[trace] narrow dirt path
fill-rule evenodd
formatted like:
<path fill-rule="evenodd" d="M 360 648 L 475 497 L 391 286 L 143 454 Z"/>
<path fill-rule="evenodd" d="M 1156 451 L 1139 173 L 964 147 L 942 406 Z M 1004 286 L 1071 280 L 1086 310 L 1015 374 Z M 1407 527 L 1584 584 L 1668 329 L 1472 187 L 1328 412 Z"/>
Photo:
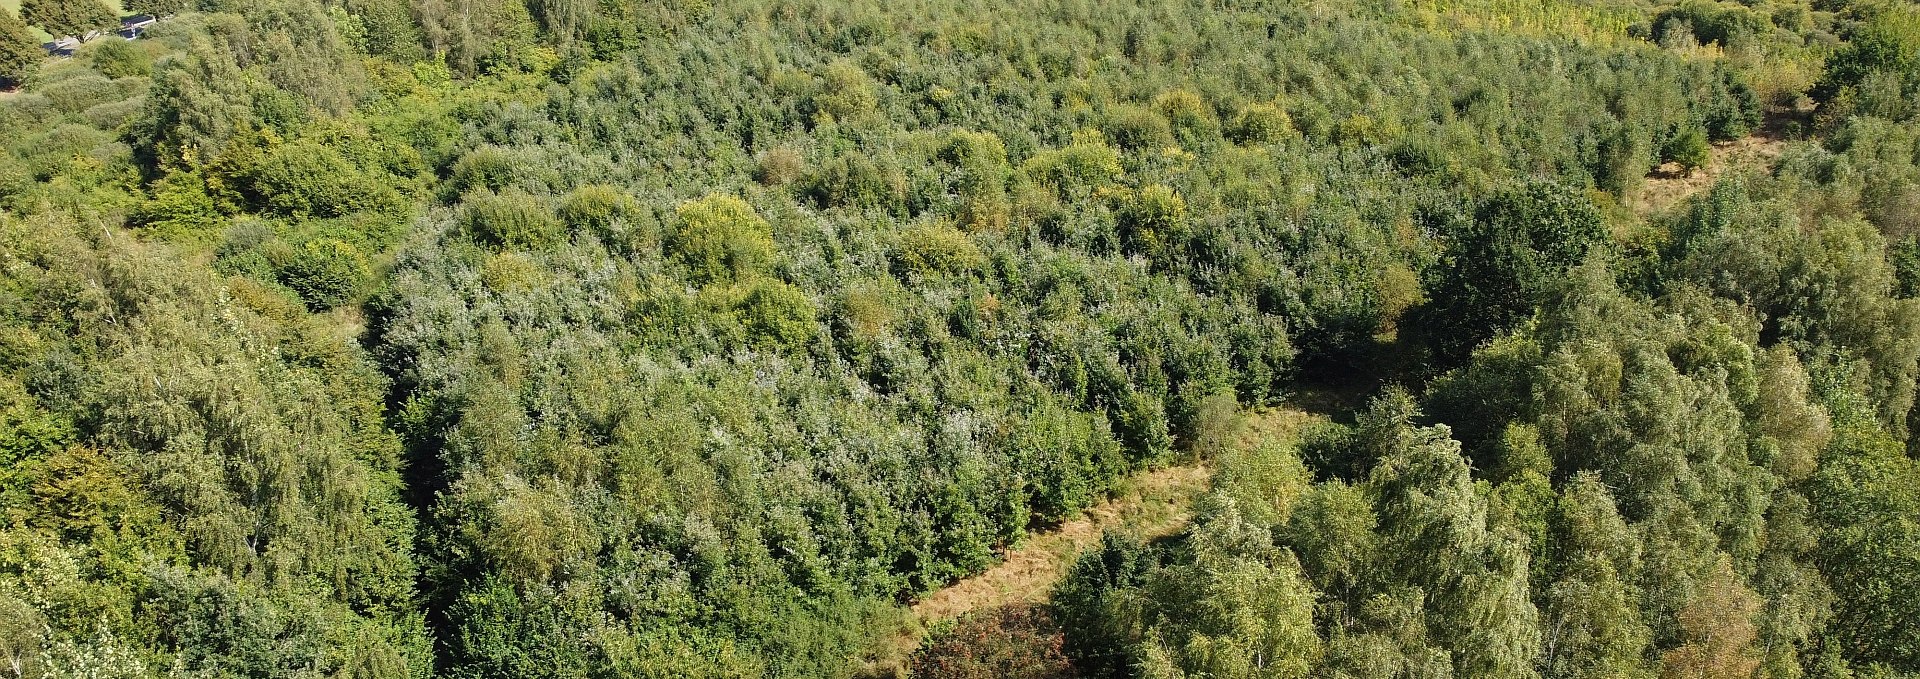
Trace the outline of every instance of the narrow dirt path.
<path fill-rule="evenodd" d="M 1131 490 L 1089 509 L 1082 516 L 1049 531 L 1032 535 L 1022 546 L 1009 552 L 1002 562 L 977 575 L 961 580 L 924 598 L 910 608 L 917 619 L 927 622 L 956 618 L 966 613 L 1016 603 L 1044 601 L 1077 554 L 1097 541 L 1106 530 L 1124 529 L 1149 539 L 1176 533 L 1188 522 L 1192 498 L 1209 486 L 1211 467 L 1202 463 L 1154 470 L 1133 478 Z"/>
<path fill-rule="evenodd" d="M 903 632 L 888 651 L 866 663 L 856 677 L 905 677 L 905 666 L 928 625 L 1011 604 L 1044 602 L 1079 553 L 1095 544 L 1107 530 L 1123 530 L 1148 539 L 1173 535 L 1184 529 L 1191 518 L 1192 501 L 1211 486 L 1213 467 L 1207 460 L 1137 474 L 1114 497 L 1087 510 L 1081 517 L 1046 531 L 1033 533 L 1020 547 L 1007 553 L 998 565 L 932 593 L 910 607 L 915 629 Z M 1234 444 L 1242 448 L 1275 438 L 1291 440 L 1305 423 L 1322 418 L 1291 406 L 1247 414 L 1240 422 Z"/>
<path fill-rule="evenodd" d="M 1193 499 L 1209 488 L 1213 467 L 1204 461 L 1156 470 L 1133 477 L 1129 487 L 1115 497 L 1092 508 L 1081 517 L 1046 532 L 1033 534 L 1022 546 L 1006 554 L 1002 562 L 981 573 L 955 583 L 928 596 L 912 606 L 912 614 L 923 623 L 956 618 L 970 612 L 1009 604 L 1042 602 L 1078 554 L 1096 542 L 1107 530 L 1124 530 L 1150 540 L 1182 531 L 1188 522 Z M 1315 416 L 1293 408 L 1280 408 L 1249 414 L 1242 420 L 1236 440 L 1238 446 L 1247 447 L 1266 439 L 1291 438 Z"/>
<path fill-rule="evenodd" d="M 1019 547 L 1006 553 L 1002 561 L 985 571 L 942 588 L 912 605 L 907 623 L 885 648 L 864 662 L 854 675 L 864 679 L 905 678 L 912 654 L 920 647 L 928 625 L 1003 606 L 1044 601 L 1079 553 L 1096 543 L 1107 530 L 1126 530 L 1148 538 L 1171 535 L 1184 528 L 1190 518 L 1191 501 L 1209 486 L 1213 469 L 1206 462 L 1199 462 L 1150 471 L 1133 476 L 1124 488 L 1112 498 L 1086 510 L 1082 516 L 1049 530 L 1033 532 Z"/>

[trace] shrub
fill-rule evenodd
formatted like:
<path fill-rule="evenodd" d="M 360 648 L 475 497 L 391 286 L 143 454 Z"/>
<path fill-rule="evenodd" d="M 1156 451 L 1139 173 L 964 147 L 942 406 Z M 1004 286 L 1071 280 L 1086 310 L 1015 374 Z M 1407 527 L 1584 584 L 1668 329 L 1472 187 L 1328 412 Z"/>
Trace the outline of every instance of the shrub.
<path fill-rule="evenodd" d="M 456 195 L 479 189 L 498 191 L 516 187 L 528 191 L 550 191 L 553 183 L 525 152 L 495 146 L 483 146 L 468 153 L 455 162 L 448 185 Z"/>
<path fill-rule="evenodd" d="M 540 267 L 539 263 L 518 252 L 498 252 L 485 259 L 481 273 L 481 279 L 486 286 L 497 293 L 506 293 L 518 291 L 544 284 L 547 279 L 547 273 Z"/>
<path fill-rule="evenodd" d="M 991 132 L 979 132 L 960 129 L 949 132 L 940 148 L 938 158 L 942 161 L 953 165 L 962 172 L 955 186 L 963 195 L 976 196 L 1000 193 L 1004 188 L 1008 172 L 1006 148 L 1000 137 Z"/>
<path fill-rule="evenodd" d="M 1172 128 L 1164 117 L 1150 110 L 1136 106 L 1121 105 L 1109 112 L 1103 131 L 1121 148 L 1132 151 L 1160 148 L 1174 144 Z"/>
<path fill-rule="evenodd" d="M 223 217 L 214 199 L 208 195 L 204 178 L 197 172 L 173 172 L 154 183 L 152 198 L 138 205 L 130 219 L 135 224 L 167 234 L 176 235 L 199 231 L 219 223 Z"/>
<path fill-rule="evenodd" d="M 978 247 L 967 234 L 947 223 L 931 223 L 913 226 L 903 233 L 897 255 L 898 262 L 908 270 L 922 275 L 935 274 L 957 274 L 973 270 L 984 264 L 984 258 Z"/>
<path fill-rule="evenodd" d="M 599 240 L 616 252 L 632 253 L 653 247 L 655 235 L 652 228 L 651 217 L 640 203 L 631 196 L 615 187 L 595 184 L 579 187 L 562 198 L 556 212 L 558 217 L 572 233 L 588 235 Z"/>
<path fill-rule="evenodd" d="M 153 60 L 143 49 L 128 40 L 94 40 L 83 50 L 85 59 L 97 71 L 110 78 L 117 78 L 152 75 Z"/>
<path fill-rule="evenodd" d="M 775 254 L 770 225 L 755 213 L 752 207 L 738 197 L 724 194 L 710 194 L 702 198 L 683 203 L 675 210 L 680 222 L 669 244 L 672 254 L 688 271 L 689 278 L 698 285 L 753 277 L 770 265 Z"/>
<path fill-rule="evenodd" d="M 1157 256 L 1167 254 L 1187 237 L 1187 208 L 1184 199 L 1169 186 L 1155 184 L 1122 196 L 1118 210 L 1118 221 L 1126 247 L 1133 252 Z"/>
<path fill-rule="evenodd" d="M 1109 185 L 1118 179 L 1122 172 L 1119 154 L 1113 147 L 1107 145 L 1099 133 L 1085 130 L 1074 134 L 1073 143 L 1066 147 L 1042 152 L 1035 155 L 1022 165 L 1022 171 L 1030 180 L 1065 194 L 1081 194 L 1100 186 Z"/>
<path fill-rule="evenodd" d="M 767 186 L 778 186 L 792 183 L 806 174 L 805 160 L 799 152 L 787 147 L 776 147 L 762 152 L 759 156 L 755 176 L 757 181 Z"/>
<path fill-rule="evenodd" d="M 783 282 L 761 279 L 751 284 L 736 309 L 752 343 L 782 349 L 796 349 L 804 346 L 814 336 L 816 327 L 816 311 L 814 305 L 804 292 Z"/>
<path fill-rule="evenodd" d="M 1063 634 L 1046 609 L 1024 605 L 1012 605 L 966 616 L 950 628 L 932 635 L 912 659 L 911 674 L 921 679 L 1069 679 L 1077 674 L 1063 651 Z"/>
<path fill-rule="evenodd" d="M 544 247 L 559 240 L 563 233 L 561 224 L 542 199 L 519 190 L 509 190 L 502 193 L 483 192 L 469 195 L 463 202 L 460 209 L 459 224 L 461 229 L 477 242 L 496 249 L 530 249 Z"/>
<path fill-rule="evenodd" d="M 874 110 L 878 101 L 873 81 L 859 66 L 842 58 L 830 64 L 821 75 L 825 82 L 823 92 L 814 98 L 815 112 L 836 120 L 851 120 Z"/>
<path fill-rule="evenodd" d="M 1663 153 L 1663 160 L 1678 163 L 1684 172 L 1690 176 L 1697 169 L 1706 165 L 1710 157 L 1710 147 L 1706 132 L 1697 126 L 1688 126 L 1669 140 Z"/>
<path fill-rule="evenodd" d="M 392 187 L 368 177 L 333 148 L 312 142 L 297 142 L 275 148 L 250 171 L 252 200 L 266 211 L 294 217 L 338 217 L 364 210 L 390 208 L 404 202 Z"/>
<path fill-rule="evenodd" d="M 783 282 L 766 279 L 759 279 L 731 285 L 712 285 L 700 291 L 700 303 L 708 309 L 718 334 L 740 340 L 752 346 L 779 351 L 802 349 L 815 335 L 817 312 L 810 298 L 801 290 Z"/>
<path fill-rule="evenodd" d="M 107 102 L 89 108 L 81 114 L 89 124 L 99 129 L 110 130 L 116 129 L 141 114 L 145 106 L 144 98 L 138 98 Z"/>
<path fill-rule="evenodd" d="M 1273 144 L 1282 141 L 1294 133 L 1293 122 L 1285 110 L 1271 103 L 1255 103 L 1243 108 L 1236 116 L 1229 129 L 1230 138 L 1237 143 L 1247 145 Z"/>
<path fill-rule="evenodd" d="M 310 309 L 321 310 L 335 307 L 350 301 L 369 274 L 367 263 L 361 253 L 350 244 L 334 239 L 316 239 L 295 250 L 290 259 L 283 263 L 277 272 L 280 282 L 297 293 Z"/>
<path fill-rule="evenodd" d="M 1834 102 L 1844 91 L 1857 87 L 1872 75 L 1883 74 L 1890 76 L 1908 91 L 1920 80 L 1920 23 L 1920 12 L 1910 7 L 1896 4 L 1878 12 L 1856 29 L 1848 43 L 1826 60 L 1826 68 L 1819 81 L 1809 94 L 1824 103 Z"/>
<path fill-rule="evenodd" d="M 1153 106 L 1154 110 L 1166 118 L 1173 128 L 1182 135 L 1184 139 L 1190 141 L 1195 137 L 1212 136 L 1217 130 L 1212 110 L 1198 94 L 1188 90 L 1178 89 L 1163 93 L 1154 99 Z"/>
<path fill-rule="evenodd" d="M 905 191 L 905 179 L 896 171 L 884 170 L 865 154 L 853 152 L 824 163 L 809 180 L 806 192 L 821 208 L 838 207 L 871 208 L 892 206 L 898 203 Z"/>
<path fill-rule="evenodd" d="M 72 77 L 34 86 L 33 91 L 46 97 L 63 112 L 71 113 L 82 111 L 93 106 L 120 99 L 123 95 L 113 81 L 103 76 L 89 73 L 78 77 Z"/>

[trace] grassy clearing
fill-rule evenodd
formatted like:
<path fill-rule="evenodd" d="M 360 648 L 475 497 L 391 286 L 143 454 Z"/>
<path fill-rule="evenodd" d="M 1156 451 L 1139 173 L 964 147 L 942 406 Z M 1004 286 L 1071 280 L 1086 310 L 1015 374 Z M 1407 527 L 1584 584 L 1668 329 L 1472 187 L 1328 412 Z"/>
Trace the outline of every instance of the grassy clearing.
<path fill-rule="evenodd" d="M 1662 212 L 1711 187 L 1717 179 L 1727 174 L 1754 169 L 1764 170 L 1772 166 L 1787 146 L 1788 136 L 1784 129 L 1788 120 L 1797 117 L 1804 118 L 1810 111 L 1778 112 L 1770 112 L 1766 125 L 1754 134 L 1741 139 L 1713 144 L 1707 164 L 1690 174 L 1684 173 L 1676 163 L 1665 163 L 1650 175 L 1629 205 L 1641 215 L 1650 215 Z"/>

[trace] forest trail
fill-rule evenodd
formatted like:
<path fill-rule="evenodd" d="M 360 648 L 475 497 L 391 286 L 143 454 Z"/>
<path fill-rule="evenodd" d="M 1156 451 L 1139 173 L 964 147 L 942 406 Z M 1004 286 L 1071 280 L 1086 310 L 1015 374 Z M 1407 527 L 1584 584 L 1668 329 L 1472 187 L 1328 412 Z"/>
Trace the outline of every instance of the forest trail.
<path fill-rule="evenodd" d="M 1080 553 L 1095 544 L 1107 530 L 1122 530 L 1150 540 L 1179 533 L 1191 519 L 1192 501 L 1211 486 L 1213 468 L 1210 461 L 1202 460 L 1139 473 L 1130 479 L 1115 496 L 1088 509 L 1080 517 L 1049 530 L 1033 532 L 1021 545 L 1005 554 L 1001 562 L 983 572 L 946 586 L 911 605 L 910 614 L 916 624 L 896 637 L 892 647 L 869 659 L 856 677 L 904 677 L 909 657 L 922 642 L 926 626 L 1007 605 L 1043 602 Z M 1306 423 L 1326 417 L 1308 412 L 1318 408 L 1305 403 L 1247 414 L 1241 422 L 1234 444 L 1243 447 L 1270 438 L 1292 439 Z"/>
<path fill-rule="evenodd" d="M 1207 461 L 1197 461 L 1140 473 L 1132 477 L 1115 496 L 1088 509 L 1079 517 L 1048 530 L 1032 532 L 1020 546 L 1007 552 L 999 563 L 978 574 L 953 583 L 920 599 L 909 610 L 911 620 L 887 647 L 868 659 L 854 675 L 862 678 L 905 677 L 912 653 L 923 643 L 928 625 L 1011 604 L 1043 602 L 1079 553 L 1095 544 L 1107 530 L 1126 530 L 1147 539 L 1172 535 L 1184 528 L 1190 518 L 1191 501 L 1209 486 L 1213 470 Z"/>
<path fill-rule="evenodd" d="M 1007 553 L 1002 562 L 977 575 L 959 581 L 920 600 L 910 608 L 915 618 L 925 623 L 956 618 L 971 612 L 1010 604 L 1042 602 L 1079 553 L 1093 544 L 1108 530 L 1124 530 L 1148 539 L 1176 534 L 1189 522 L 1192 500 L 1209 487 L 1213 469 L 1207 460 L 1137 474 L 1120 494 L 1087 510 L 1082 516 L 1049 531 L 1033 533 L 1023 545 Z M 1303 424 L 1317 417 L 1299 409 L 1279 408 L 1246 416 L 1237 439 L 1241 446 L 1266 438 L 1294 436 Z"/>
<path fill-rule="evenodd" d="M 1211 477 L 1211 466 L 1203 462 L 1148 471 L 1133 478 L 1128 491 L 1088 509 L 1082 516 L 1048 531 L 1034 533 L 1019 547 L 1008 552 L 1003 561 L 985 571 L 934 592 L 913 605 L 912 614 L 924 623 L 956 618 L 970 612 L 1016 603 L 1043 601 L 1078 553 L 1098 541 L 1105 530 L 1124 529 L 1149 539 L 1173 534 L 1183 528 L 1190 517 L 1191 500 L 1207 487 Z"/>
<path fill-rule="evenodd" d="M 1633 198 L 1626 205 L 1642 216 L 1662 212 L 1692 196 L 1711 187 L 1718 178 L 1741 169 L 1770 166 L 1783 152 L 1787 144 L 1786 123 L 1796 117 L 1804 116 L 1805 111 L 1792 112 L 1770 112 L 1760 130 L 1744 138 L 1711 144 L 1708 162 L 1688 176 L 1677 163 L 1665 163 L 1656 168 Z"/>

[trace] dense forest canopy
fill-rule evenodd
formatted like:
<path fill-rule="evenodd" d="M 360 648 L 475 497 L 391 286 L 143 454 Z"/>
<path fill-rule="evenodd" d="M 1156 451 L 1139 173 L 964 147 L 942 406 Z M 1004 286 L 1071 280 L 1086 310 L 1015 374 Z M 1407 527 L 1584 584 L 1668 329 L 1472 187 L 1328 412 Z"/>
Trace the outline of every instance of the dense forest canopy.
<path fill-rule="evenodd" d="M 0 673 L 20 677 L 1254 677 L 1920 677 L 1920 9 L 1903 0 L 1114 0 L 667 0 L 27 0 L 0 13 L 0 389 Z M 906 607 L 1130 487 L 1136 472 L 1192 463 L 1213 472 L 1185 531 L 1154 541 L 1115 531 L 1074 561 L 1045 604 L 926 624 Z M 40 41 L 114 25 L 119 11 L 158 16 L 135 41 L 107 34 L 51 58 Z M 1289 436 L 1247 434 L 1262 412 L 1306 406 L 1322 415 Z"/>

